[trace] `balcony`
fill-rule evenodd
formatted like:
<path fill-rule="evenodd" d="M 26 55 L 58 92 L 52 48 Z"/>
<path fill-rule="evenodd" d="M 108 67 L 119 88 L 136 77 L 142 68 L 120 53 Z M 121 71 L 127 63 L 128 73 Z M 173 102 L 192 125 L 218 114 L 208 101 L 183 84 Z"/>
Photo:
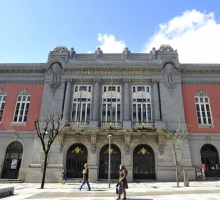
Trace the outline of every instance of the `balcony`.
<path fill-rule="evenodd" d="M 132 122 L 132 126 L 133 130 L 142 130 L 151 132 L 155 132 L 156 130 L 155 126 L 155 122 Z"/>

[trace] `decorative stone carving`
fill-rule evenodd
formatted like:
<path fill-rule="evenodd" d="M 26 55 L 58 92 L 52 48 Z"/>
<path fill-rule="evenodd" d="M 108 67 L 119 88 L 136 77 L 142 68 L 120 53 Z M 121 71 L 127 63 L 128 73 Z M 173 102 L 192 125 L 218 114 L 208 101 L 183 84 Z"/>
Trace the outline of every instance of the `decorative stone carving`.
<path fill-rule="evenodd" d="M 172 47 L 169 45 L 161 45 L 159 51 L 162 52 L 172 52 L 176 54 L 177 52 L 177 50 L 174 51 Z"/>
<path fill-rule="evenodd" d="M 130 150 L 130 148 L 129 144 L 125 144 L 125 153 L 128 154 L 129 154 Z"/>
<path fill-rule="evenodd" d="M 123 52 L 124 58 L 127 59 L 129 58 L 130 52 L 127 47 L 126 47 L 124 51 Z"/>
<path fill-rule="evenodd" d="M 152 57 L 154 60 L 156 58 L 156 54 L 157 52 L 154 46 L 151 51 Z"/>
<path fill-rule="evenodd" d="M 141 137 L 142 144 L 146 144 L 147 143 L 147 139 L 146 134 L 142 134 Z"/>
<path fill-rule="evenodd" d="M 130 150 L 130 141 L 131 135 L 130 134 L 126 134 L 124 135 L 125 147 L 125 153 L 128 154 L 129 154 Z"/>
<path fill-rule="evenodd" d="M 156 79 L 152 79 L 152 83 L 155 84 L 156 84 L 160 81 Z"/>
<path fill-rule="evenodd" d="M 206 141 L 209 145 L 210 144 L 211 138 L 210 136 L 206 136 Z"/>
<path fill-rule="evenodd" d="M 63 137 L 64 139 L 63 134 L 59 134 L 58 137 L 59 144 L 58 149 L 59 152 L 61 153 L 63 149 Z"/>
<path fill-rule="evenodd" d="M 126 83 L 130 83 L 130 79 L 126 78 L 122 80 L 124 81 L 122 82 Z"/>
<path fill-rule="evenodd" d="M 16 132 L 14 135 L 14 141 L 17 141 L 18 137 L 18 134 Z"/>
<path fill-rule="evenodd" d="M 76 142 L 79 143 L 80 141 L 80 134 L 78 133 L 76 133 Z"/>
<path fill-rule="evenodd" d="M 64 46 L 57 46 L 54 50 L 54 52 L 68 52 L 68 49 Z"/>
<path fill-rule="evenodd" d="M 93 155 L 96 151 L 96 141 L 97 135 L 95 134 L 91 134 L 90 138 L 91 136 L 91 151 Z"/>
<path fill-rule="evenodd" d="M 202 97 L 207 96 L 208 98 L 209 94 L 210 93 L 206 93 L 201 90 L 199 92 L 194 94 L 194 96 L 197 96 Z"/>
<path fill-rule="evenodd" d="M 159 135 L 158 138 L 158 148 L 160 155 L 163 155 L 164 149 L 164 144 L 165 136 L 163 135 Z"/>
<path fill-rule="evenodd" d="M 49 69 L 48 72 L 51 73 L 51 78 L 50 83 L 51 89 L 55 90 L 56 89 L 60 86 L 60 81 L 61 75 L 63 72 L 63 70 L 60 64 L 56 62 L 57 63 L 53 63 Z"/>
<path fill-rule="evenodd" d="M 70 50 L 69 55 L 70 59 L 73 59 L 75 56 L 76 51 L 75 53 L 73 46 Z"/>
<path fill-rule="evenodd" d="M 95 52 L 95 55 L 97 59 L 99 59 L 103 53 L 103 52 L 99 46 Z"/>
<path fill-rule="evenodd" d="M 0 88 L 0 95 L 6 95 L 7 93 L 7 92 Z"/>
<path fill-rule="evenodd" d="M 20 95 L 31 95 L 31 91 L 30 93 L 27 89 L 25 89 L 17 93 Z"/>
<path fill-rule="evenodd" d="M 173 90 L 176 86 L 177 85 L 175 80 L 175 76 L 177 73 L 177 71 L 173 65 L 174 64 L 168 63 L 167 62 L 164 66 L 164 67 L 161 72 L 162 73 L 164 74 L 165 80 L 165 86 L 170 90 L 171 96 L 173 91 Z"/>

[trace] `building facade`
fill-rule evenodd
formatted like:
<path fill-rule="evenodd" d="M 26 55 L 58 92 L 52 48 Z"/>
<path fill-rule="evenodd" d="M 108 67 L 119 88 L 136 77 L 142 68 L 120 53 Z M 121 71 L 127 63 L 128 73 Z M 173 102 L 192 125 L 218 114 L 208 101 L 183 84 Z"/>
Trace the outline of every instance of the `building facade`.
<path fill-rule="evenodd" d="M 52 146 L 48 156 L 46 182 L 59 182 L 61 168 L 66 165 L 68 178 L 81 179 L 83 164 L 88 163 L 90 170 L 90 181 L 94 182 L 108 179 L 109 153 L 111 157 L 111 179 L 118 179 L 118 170 L 121 163 L 128 167 L 128 181 L 147 180 L 170 181 L 175 179 L 175 164 L 174 153 L 171 140 L 165 136 L 164 130 L 172 131 L 178 129 L 177 120 L 181 121 L 181 127 L 179 133 L 189 132 L 178 147 L 177 156 L 180 179 L 184 178 L 182 171 L 187 169 L 190 181 L 195 179 L 195 168 L 204 168 L 206 177 L 215 177 L 219 176 L 220 125 L 219 121 L 220 109 L 220 76 L 220 64 L 180 64 L 177 51 L 168 45 L 162 45 L 157 51 L 154 47 L 150 53 L 131 53 L 127 47 L 122 53 L 105 54 L 99 47 L 94 54 L 77 54 L 72 47 L 69 51 L 65 46 L 59 46 L 49 53 L 48 63 L 30 64 L 0 64 L 0 122 L 0 178 L 10 178 L 21 179 L 27 182 L 41 182 L 43 156 L 41 144 L 34 127 L 34 120 L 39 119 L 41 128 L 44 128 L 43 119 L 52 114 L 55 116 L 62 115 L 62 123 L 65 127 Z"/>

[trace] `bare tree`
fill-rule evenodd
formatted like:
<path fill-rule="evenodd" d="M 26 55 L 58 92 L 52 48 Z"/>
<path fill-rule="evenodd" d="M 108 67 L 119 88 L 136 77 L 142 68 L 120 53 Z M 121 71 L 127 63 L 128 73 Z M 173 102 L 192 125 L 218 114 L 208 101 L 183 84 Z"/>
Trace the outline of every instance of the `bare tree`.
<path fill-rule="evenodd" d="M 42 146 L 43 151 L 44 153 L 43 172 L 42 180 L 41 185 L 41 189 L 45 188 L 44 187 L 45 177 L 46 173 L 47 161 L 49 151 L 55 139 L 63 129 L 66 126 L 64 125 L 60 130 L 61 122 L 61 115 L 58 116 L 55 123 L 54 116 L 55 115 L 51 115 L 45 119 L 44 120 L 44 127 L 41 131 L 38 119 L 34 121 L 37 134 L 40 139 Z"/>
<path fill-rule="evenodd" d="M 186 131 L 181 122 L 180 118 L 178 116 L 178 123 L 177 121 L 178 127 L 176 130 L 167 130 L 169 129 L 164 130 L 166 137 L 170 139 L 171 140 L 172 148 L 174 149 L 172 149 L 174 153 L 175 164 L 176 172 L 176 177 L 177 187 L 179 187 L 179 182 L 178 167 L 177 152 L 179 145 L 184 138 L 185 138 L 188 133 L 189 135 L 188 131 Z"/>

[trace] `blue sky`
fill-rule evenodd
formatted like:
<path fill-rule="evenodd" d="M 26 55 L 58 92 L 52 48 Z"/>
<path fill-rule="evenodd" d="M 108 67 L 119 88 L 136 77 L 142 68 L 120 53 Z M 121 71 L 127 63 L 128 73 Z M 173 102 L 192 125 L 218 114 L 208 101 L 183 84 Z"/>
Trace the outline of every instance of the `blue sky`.
<path fill-rule="evenodd" d="M 161 44 L 170 44 L 173 48 L 178 50 L 180 62 L 185 63 L 220 63 L 220 5 L 219 0 L 116 0 L 55 0 L 0 0 L 0 7 L 1 12 L 0 19 L 0 63 L 43 63 L 47 62 L 48 53 L 53 50 L 56 46 L 64 45 L 69 49 L 74 46 L 76 53 L 94 53 L 96 48 L 100 46 L 104 53 L 121 53 L 126 46 L 130 51 L 134 53 L 145 52 L 149 53 L 153 47 L 159 48 Z"/>

